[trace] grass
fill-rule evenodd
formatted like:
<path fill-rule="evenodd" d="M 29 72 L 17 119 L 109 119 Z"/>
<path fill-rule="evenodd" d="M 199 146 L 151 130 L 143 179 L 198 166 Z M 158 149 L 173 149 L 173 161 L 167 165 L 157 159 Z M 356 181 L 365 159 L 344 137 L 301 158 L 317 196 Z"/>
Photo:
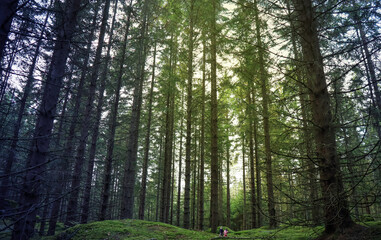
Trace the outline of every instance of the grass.
<path fill-rule="evenodd" d="M 316 239 L 323 231 L 323 227 L 310 228 L 298 226 L 285 226 L 275 229 L 270 229 L 263 227 L 256 229 L 241 231 L 236 231 L 230 230 L 227 238 L 223 237 L 219 238 L 217 233 L 215 234 L 208 232 L 188 230 L 167 224 L 147 221 L 126 219 L 128 220 L 110 220 L 77 225 L 51 237 L 43 237 L 42 240 L 122 240 L 126 239 L 145 240 L 155 239 L 159 240 L 174 239 L 183 239 L 188 240 L 193 239 L 197 240 L 210 239 L 240 239 L 297 240 L 309 240 Z M 363 225 L 369 227 L 370 231 L 375 234 L 373 240 L 381 239 L 381 221 L 376 222 L 364 222 Z"/>

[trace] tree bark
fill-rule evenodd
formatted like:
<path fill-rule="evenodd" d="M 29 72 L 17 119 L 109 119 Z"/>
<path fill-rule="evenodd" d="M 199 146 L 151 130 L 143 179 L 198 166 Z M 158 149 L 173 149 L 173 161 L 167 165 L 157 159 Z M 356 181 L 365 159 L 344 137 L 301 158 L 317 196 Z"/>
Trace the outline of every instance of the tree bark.
<path fill-rule="evenodd" d="M 231 227 L 231 216 L 230 199 L 230 144 L 228 141 L 227 148 L 227 173 L 226 171 L 227 177 L 227 203 L 226 201 L 227 209 L 227 219 L 226 223 L 228 227 Z"/>
<path fill-rule="evenodd" d="M 0 192 L 0 201 L 1 205 L 0 209 L 7 208 L 8 203 L 6 200 L 8 196 L 8 193 L 10 181 L 10 176 L 9 176 L 12 171 L 12 167 L 17 161 L 16 156 L 18 140 L 19 134 L 22 127 L 22 122 L 27 100 L 33 87 L 34 80 L 34 72 L 40 52 L 40 48 L 42 44 L 43 37 L 47 23 L 50 14 L 47 12 L 44 22 L 39 38 L 36 45 L 31 64 L 28 71 L 27 82 L 24 88 L 23 94 L 20 102 L 20 106 L 18 110 L 17 119 L 14 127 L 12 139 L 9 152 L 8 157 L 6 161 L 4 172 L 4 176 L 5 176 L 2 180 Z M 1 75 L 1 69 L 0 71 L 0 77 Z M 1 10 L 1 3 L 0 8 Z M 0 32 L 1 35 L 1 29 Z"/>
<path fill-rule="evenodd" d="M 46 168 L 47 158 L 53 125 L 54 118 L 59 95 L 65 71 L 65 67 L 70 48 L 70 41 L 75 31 L 77 15 L 80 9 L 81 0 L 76 1 L 67 0 L 65 6 L 65 12 L 63 21 L 58 30 L 58 36 L 56 41 L 50 66 L 38 115 L 35 129 L 31 153 L 29 156 L 26 175 L 23 180 L 23 184 L 21 193 L 20 202 L 22 216 L 22 220 L 17 221 L 12 232 L 12 239 L 17 240 L 29 239 L 33 235 L 36 218 L 38 202 L 40 201 L 41 187 L 44 179 L 41 179 Z"/>
<path fill-rule="evenodd" d="M 172 159 L 173 155 L 172 153 L 173 147 L 173 137 L 174 115 L 174 108 L 175 86 L 174 70 L 176 67 L 177 51 L 177 47 L 174 46 L 177 44 L 177 36 L 172 33 L 171 35 L 169 57 L 169 76 L 167 81 L 166 98 L 166 115 L 165 138 L 164 161 L 163 173 L 162 186 L 162 192 L 160 206 L 160 221 L 163 222 L 168 223 L 169 219 L 170 199 L 171 168 Z"/>
<path fill-rule="evenodd" d="M 312 224 L 316 226 L 319 224 L 319 208 L 315 206 L 318 196 L 317 189 L 317 185 L 316 178 L 317 180 L 316 168 L 313 159 L 313 151 L 312 153 L 313 146 L 310 131 L 310 127 L 308 123 L 308 114 L 309 100 L 304 91 L 302 86 L 307 83 L 304 75 L 303 77 L 303 72 L 299 63 L 302 61 L 302 57 L 301 57 L 297 47 L 297 36 L 295 24 L 292 20 L 291 15 L 290 1 L 287 1 L 287 7 L 289 16 L 289 20 L 291 27 L 291 37 L 292 49 L 294 57 L 294 63 L 296 68 L 295 72 L 295 76 L 297 84 L 299 91 L 299 99 L 301 107 L 302 125 L 303 127 L 302 136 L 301 136 L 304 141 L 304 151 L 308 160 L 304 160 L 307 169 L 308 175 L 308 187 L 309 195 L 308 200 L 311 206 L 311 210 L 310 211 Z M 309 221 L 308 217 L 306 220 Z"/>
<path fill-rule="evenodd" d="M 65 221 L 65 225 L 72 226 L 73 222 L 77 221 L 77 215 L 78 198 L 80 190 L 82 167 L 85 161 L 84 157 L 89 130 L 91 126 L 89 123 L 94 105 L 94 100 L 97 84 L 98 74 L 101 61 L 102 52 L 107 23 L 109 12 L 110 0 L 107 0 L 103 10 L 102 16 L 102 20 L 99 35 L 98 42 L 91 74 L 89 92 L 87 103 L 85 109 L 79 142 L 79 145 L 77 151 L 72 178 L 71 187 L 71 193 L 69 199 L 67 210 L 67 216 Z"/>
<path fill-rule="evenodd" d="M 242 215 L 243 221 L 242 226 L 242 230 L 246 230 L 246 181 L 245 158 L 245 136 L 243 133 L 242 140 L 242 156 L 243 174 L 243 210 Z"/>
<path fill-rule="evenodd" d="M 16 13 L 19 0 L 4 0 L 0 2 L 0 62 L 2 59 L 5 47 L 11 27 L 11 24 L 14 17 Z M 1 75 L 1 68 L 0 70 L 0 77 Z"/>
<path fill-rule="evenodd" d="M 251 85 L 253 85 L 249 82 L 248 84 L 247 99 L 248 104 L 247 109 L 247 113 L 249 121 L 248 129 L 249 147 L 250 154 L 249 155 L 250 176 L 251 202 L 251 228 L 255 228 L 257 225 L 256 216 L 257 218 L 256 205 L 256 191 L 255 184 L 254 153 L 253 131 L 253 119 L 252 121 L 253 116 L 252 109 L 253 107 L 251 93 Z"/>
<path fill-rule="evenodd" d="M 173 145 L 172 158 L 172 168 L 171 185 L 171 192 L 170 196 L 171 201 L 170 206 L 170 217 L 169 224 L 172 225 L 173 225 L 173 210 L 174 196 L 175 178 L 175 162 L 176 142 L 176 134 L 174 133 Z M 174 132 L 174 123 L 172 127 L 172 132 Z M 176 106 L 175 107 L 176 109 Z"/>
<path fill-rule="evenodd" d="M 150 144 L 151 125 L 152 113 L 153 92 L 154 86 L 155 77 L 156 57 L 156 42 L 155 42 L 153 59 L 152 76 L 150 90 L 148 108 L 147 133 L 146 131 L 146 133 L 144 153 L 143 160 L 143 170 L 141 184 L 140 196 L 139 215 L 139 219 L 143 220 L 144 218 L 145 207 L 146 189 L 147 185 L 148 163 L 148 159 Z"/>
<path fill-rule="evenodd" d="M 324 205 L 325 219 L 325 234 L 331 234 L 352 227 L 354 223 L 351 218 L 344 190 L 339 162 L 336 148 L 335 131 L 331 112 L 330 99 L 327 87 L 323 65 L 323 61 L 320 50 L 319 43 L 318 34 L 311 0 L 293 0 L 298 14 L 299 28 L 303 53 L 303 57 L 308 78 L 308 85 L 310 94 L 315 141 L 317 146 L 317 155 L 319 163 L 320 180 Z"/>
<path fill-rule="evenodd" d="M 142 94 L 145 71 L 146 53 L 146 38 L 147 24 L 148 6 L 149 0 L 144 0 L 143 20 L 140 32 L 139 54 L 137 68 L 137 77 L 135 80 L 135 85 L 133 102 L 132 106 L 131 119 L 128 139 L 127 144 L 127 155 L 124 168 L 123 185 L 122 193 L 121 218 L 133 218 L 134 198 L 134 192 L 136 176 L 137 152 L 138 148 L 139 130 L 141 110 L 142 100 Z"/>
<path fill-rule="evenodd" d="M 180 226 L 180 214 L 181 194 L 181 186 L 182 168 L 182 158 L 183 140 L 183 118 L 181 118 L 180 131 L 180 141 L 179 160 L 179 167 L 178 184 L 177 203 L 177 212 L 176 225 L 179 226 Z M 182 93 L 182 97 L 181 106 L 183 106 L 183 100 L 184 98 Z"/>
<path fill-rule="evenodd" d="M 259 11 L 257 7 L 257 2 L 258 1 L 254 0 L 255 26 L 256 24 L 256 37 L 258 48 L 259 65 L 262 97 L 263 113 L 263 119 L 265 142 L 266 170 L 267 189 L 268 199 L 268 206 L 269 222 L 270 228 L 275 228 L 277 225 L 276 219 L 275 204 L 274 194 L 273 187 L 273 181 L 272 164 L 270 136 L 269 113 L 268 106 L 269 108 L 268 83 L 267 75 L 264 64 L 263 47 L 261 36 L 259 17 Z"/>
<path fill-rule="evenodd" d="M 205 33 L 203 33 L 203 49 L 202 72 L 202 98 L 201 105 L 202 103 L 201 110 L 201 123 L 200 152 L 200 165 L 199 188 L 199 192 L 198 196 L 199 206 L 199 210 L 198 217 L 199 215 L 198 228 L 199 230 L 203 230 L 204 226 L 204 176 L 205 154 L 205 103 L 206 99 L 205 97 L 206 69 L 206 48 Z"/>
<path fill-rule="evenodd" d="M 158 221 L 159 219 L 159 209 L 161 205 L 160 202 L 160 195 L 162 186 L 161 185 L 161 180 L 162 160 L 162 151 L 163 133 L 161 133 L 160 138 L 160 142 L 159 147 L 160 145 L 159 156 L 158 171 L 157 188 L 156 205 L 155 221 Z"/>
<path fill-rule="evenodd" d="M 210 200 L 211 212 L 210 222 L 211 228 L 211 232 L 215 233 L 217 229 L 219 216 L 219 206 L 218 183 L 219 176 L 218 171 L 219 167 L 218 154 L 218 114 L 217 103 L 217 74 L 216 76 L 217 68 L 216 56 L 217 54 L 217 44 L 216 40 L 217 34 L 216 24 L 217 6 L 217 0 L 213 0 L 212 3 L 213 8 L 211 22 L 211 124 L 211 188 L 211 202 Z"/>
<path fill-rule="evenodd" d="M 128 38 L 130 25 L 131 11 L 131 7 L 132 1 L 130 1 L 130 10 L 127 17 L 126 30 L 124 34 L 124 38 L 122 44 L 121 57 L 119 61 L 118 71 L 116 81 L 115 95 L 114 100 L 112 106 L 110 119 L 109 126 L 109 133 L 107 145 L 107 149 L 105 161 L 104 180 L 102 188 L 101 197 L 101 208 L 99 218 L 99 220 L 105 220 L 108 207 L 109 198 L 111 181 L 112 167 L 113 158 L 114 142 L 115 135 L 117 123 L 117 118 L 119 106 L 120 92 L 122 84 L 123 66 L 125 62 L 126 57 L 127 45 Z M 118 6 L 115 6 L 114 13 L 115 14 Z M 106 74 L 104 77 L 106 78 Z"/>
<path fill-rule="evenodd" d="M 91 148 L 90 146 L 88 165 L 86 175 L 86 181 L 84 194 L 84 198 L 82 207 L 81 222 L 82 224 L 87 223 L 88 219 L 90 204 L 91 185 L 93 177 L 93 173 L 95 157 L 96 154 L 97 142 L 99 134 L 99 128 L 103 107 L 104 97 L 104 93 L 106 85 L 107 74 L 108 70 L 108 65 L 110 54 L 111 48 L 112 34 L 115 17 L 117 0 L 115 4 L 113 20 L 111 28 L 111 33 L 109 38 L 107 54 L 105 60 L 105 66 L 101 78 L 101 83 L 99 91 L 99 95 L 97 108 L 93 131 L 91 142 Z M 110 6 L 110 0 L 107 0 L 105 4 L 106 4 L 105 9 L 108 13 Z M 119 82 L 116 91 L 120 90 L 120 84 Z M 107 18 L 102 20 L 102 22 L 105 21 L 107 22 Z"/>
<path fill-rule="evenodd" d="M 253 128 L 254 146 L 255 168 L 256 174 L 256 178 L 257 202 L 256 200 L 257 206 L 256 205 L 257 211 L 257 227 L 261 227 L 262 225 L 262 203 L 261 205 L 262 199 L 262 187 L 260 162 L 259 153 L 258 131 L 258 119 L 255 113 L 253 120 Z M 252 95 L 253 107 L 252 111 L 256 112 L 256 99 L 255 90 L 256 89 L 252 88 Z"/>
<path fill-rule="evenodd" d="M 193 37 L 194 32 L 193 27 L 193 18 L 194 4 L 194 0 L 190 0 L 189 24 L 188 47 L 188 61 L 187 66 L 188 70 L 187 75 L 188 80 L 187 89 L 187 112 L 186 145 L 185 172 L 185 177 L 184 200 L 184 228 L 189 229 L 190 225 L 190 184 L 191 178 L 190 180 L 191 168 L 191 140 L 192 118 L 192 92 L 193 70 L 193 48 L 194 44 Z"/>

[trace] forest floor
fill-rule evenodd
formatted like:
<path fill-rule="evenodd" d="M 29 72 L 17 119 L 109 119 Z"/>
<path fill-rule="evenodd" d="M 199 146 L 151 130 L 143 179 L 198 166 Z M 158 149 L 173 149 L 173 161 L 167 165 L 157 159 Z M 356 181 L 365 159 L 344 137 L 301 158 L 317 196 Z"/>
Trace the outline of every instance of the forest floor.
<path fill-rule="evenodd" d="M 310 228 L 298 226 L 285 226 L 271 230 L 264 227 L 256 229 L 241 231 L 229 231 L 228 237 L 218 237 L 218 234 L 213 234 L 209 232 L 189 230 L 163 223 L 129 219 L 127 220 L 110 220 L 85 224 L 77 225 L 62 232 L 52 237 L 34 238 L 34 240 L 40 239 L 43 240 L 120 240 L 128 239 L 143 240 L 189 239 L 201 240 L 218 239 L 260 239 L 283 240 L 310 240 L 315 239 L 323 232 L 323 227 Z M 369 238 L 364 239 L 375 240 L 381 239 L 381 221 L 377 222 L 369 222 L 363 223 L 375 234 Z"/>

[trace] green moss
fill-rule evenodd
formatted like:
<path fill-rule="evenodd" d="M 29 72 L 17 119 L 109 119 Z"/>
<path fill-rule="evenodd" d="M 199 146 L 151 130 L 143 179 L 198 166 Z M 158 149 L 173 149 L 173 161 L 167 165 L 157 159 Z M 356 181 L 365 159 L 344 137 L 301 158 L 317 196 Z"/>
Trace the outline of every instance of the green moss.
<path fill-rule="evenodd" d="M 230 238 L 239 237 L 265 239 L 290 240 L 289 239 L 297 240 L 301 240 L 314 239 L 321 233 L 323 229 L 322 227 L 318 228 L 310 228 L 295 226 L 289 227 L 284 227 L 276 229 L 270 229 L 267 227 L 263 227 L 255 229 L 236 232 L 229 234 Z"/>
<path fill-rule="evenodd" d="M 211 239 L 216 235 L 205 232 L 188 230 L 162 223 L 127 219 L 129 220 L 111 220 L 78 225 L 71 228 L 51 238 L 53 240 L 69 239 L 76 240 L 90 240 L 105 239 L 109 240 L 138 239 L 191 239 Z M 43 239 L 47 240 L 48 238 Z"/>
<path fill-rule="evenodd" d="M 216 233 L 189 230 L 162 223 L 127 219 L 129 220 L 111 220 L 78 225 L 66 230 L 51 238 L 45 237 L 41 239 L 46 240 L 64 240 L 68 239 L 75 240 L 116 240 L 133 239 L 138 240 L 155 239 L 159 240 L 174 239 L 183 239 L 187 240 L 194 239 L 202 240 L 218 238 L 218 234 Z M 320 227 L 311 228 L 299 226 L 283 226 L 274 230 L 267 227 L 263 227 L 256 229 L 234 232 L 233 230 L 229 230 L 228 238 L 219 238 L 220 239 L 249 238 L 252 239 L 301 240 L 305 240 L 314 239 L 321 235 L 324 229 Z M 376 236 L 381 232 L 381 221 L 377 222 L 366 222 L 362 224 L 369 227 Z M 224 230 L 227 228 L 223 226 Z"/>

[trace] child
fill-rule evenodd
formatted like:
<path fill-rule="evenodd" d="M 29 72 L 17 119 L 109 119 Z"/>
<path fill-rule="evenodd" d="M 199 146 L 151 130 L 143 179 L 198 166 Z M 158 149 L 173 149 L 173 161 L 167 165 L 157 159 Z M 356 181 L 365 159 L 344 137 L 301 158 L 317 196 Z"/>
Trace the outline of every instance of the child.
<path fill-rule="evenodd" d="M 227 237 L 228 231 L 226 228 L 224 232 L 224 237 Z"/>
<path fill-rule="evenodd" d="M 223 227 L 221 226 L 219 230 L 219 236 L 222 237 L 223 235 Z"/>

